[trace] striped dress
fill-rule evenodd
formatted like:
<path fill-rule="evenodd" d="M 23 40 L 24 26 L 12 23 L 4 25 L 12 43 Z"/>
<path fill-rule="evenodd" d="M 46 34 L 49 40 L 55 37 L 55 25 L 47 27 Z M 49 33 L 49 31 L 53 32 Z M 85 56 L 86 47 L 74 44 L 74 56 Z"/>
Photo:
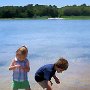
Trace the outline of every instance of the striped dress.
<path fill-rule="evenodd" d="M 23 81 L 28 80 L 27 74 L 28 73 L 23 70 L 18 68 L 17 67 L 14 71 L 13 69 L 13 81 L 21 81 L 19 82 Z M 26 58 L 24 61 L 22 61 L 18 60 L 15 56 L 15 60 L 14 58 L 15 62 L 16 65 L 22 65 L 20 66 L 25 67 L 28 61 Z"/>

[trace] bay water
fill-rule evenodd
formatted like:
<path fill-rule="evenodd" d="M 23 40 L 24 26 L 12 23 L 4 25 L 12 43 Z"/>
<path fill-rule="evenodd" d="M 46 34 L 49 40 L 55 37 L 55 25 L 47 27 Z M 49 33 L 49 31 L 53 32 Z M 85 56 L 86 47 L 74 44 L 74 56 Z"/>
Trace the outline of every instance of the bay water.
<path fill-rule="evenodd" d="M 8 71 L 8 68 L 12 60 L 15 56 L 15 53 L 18 48 L 23 45 L 26 45 L 28 48 L 29 52 L 27 58 L 29 59 L 30 63 L 31 70 L 30 72 L 33 76 L 35 72 L 40 66 L 41 66 L 48 63 L 52 63 L 56 62 L 58 58 L 62 57 L 66 58 L 69 62 L 78 63 L 87 63 L 89 66 L 90 62 L 90 20 L 0 20 L 0 73 L 1 71 L 0 76 L 2 78 L 4 78 L 4 76 L 9 76 L 11 72 Z"/>

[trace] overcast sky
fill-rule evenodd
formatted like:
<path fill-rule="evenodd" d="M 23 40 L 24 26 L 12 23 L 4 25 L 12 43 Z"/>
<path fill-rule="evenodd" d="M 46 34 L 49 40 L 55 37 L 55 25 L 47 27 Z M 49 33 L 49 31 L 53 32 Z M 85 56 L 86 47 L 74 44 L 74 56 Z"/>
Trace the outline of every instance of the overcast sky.
<path fill-rule="evenodd" d="M 47 5 L 55 5 L 59 7 L 65 6 L 68 5 L 75 5 L 73 4 L 78 5 L 80 5 L 86 3 L 84 4 L 90 5 L 90 0 L 0 0 L 0 6 L 24 6 L 28 4 L 32 4 L 36 5 L 34 4 Z"/>

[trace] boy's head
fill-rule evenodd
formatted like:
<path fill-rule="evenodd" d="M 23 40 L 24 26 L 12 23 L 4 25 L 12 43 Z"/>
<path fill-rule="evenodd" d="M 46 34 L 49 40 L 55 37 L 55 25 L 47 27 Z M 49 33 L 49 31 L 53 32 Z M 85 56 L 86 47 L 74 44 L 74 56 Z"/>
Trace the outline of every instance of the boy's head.
<path fill-rule="evenodd" d="M 16 52 L 16 57 L 21 61 L 25 60 L 26 56 L 27 58 L 28 50 L 26 46 L 23 46 L 19 48 Z"/>
<path fill-rule="evenodd" d="M 67 60 L 63 58 L 61 58 L 53 65 L 55 65 L 55 69 L 58 73 L 62 73 L 62 71 L 67 70 L 67 69 L 69 65 Z"/>

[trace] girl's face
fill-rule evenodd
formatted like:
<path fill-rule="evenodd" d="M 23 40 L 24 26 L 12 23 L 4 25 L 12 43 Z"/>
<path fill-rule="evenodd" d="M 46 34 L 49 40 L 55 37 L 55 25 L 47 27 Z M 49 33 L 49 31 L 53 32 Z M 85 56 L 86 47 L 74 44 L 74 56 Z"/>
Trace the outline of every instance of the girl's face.
<path fill-rule="evenodd" d="M 27 54 L 23 55 L 17 54 L 16 56 L 20 61 L 24 61 L 27 56 Z"/>
<path fill-rule="evenodd" d="M 16 52 L 16 57 L 21 61 L 25 60 L 26 56 L 27 58 L 28 50 L 24 47 L 19 48 Z"/>

